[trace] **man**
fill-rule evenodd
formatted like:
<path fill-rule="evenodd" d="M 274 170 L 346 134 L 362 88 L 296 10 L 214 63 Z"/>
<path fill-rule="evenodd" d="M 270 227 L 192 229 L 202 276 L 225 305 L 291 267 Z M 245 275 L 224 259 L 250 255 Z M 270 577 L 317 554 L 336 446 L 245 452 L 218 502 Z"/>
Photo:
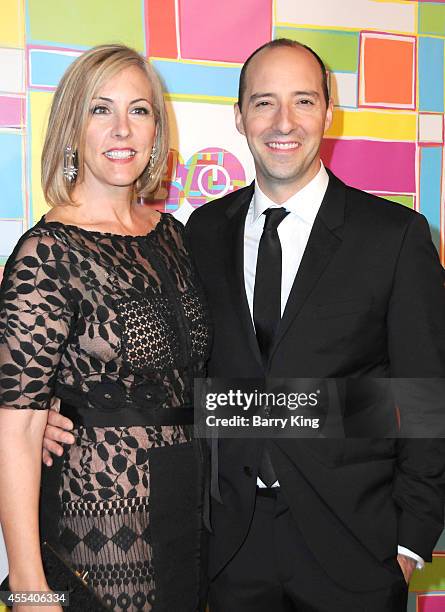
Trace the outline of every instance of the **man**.
<path fill-rule="evenodd" d="M 332 120 L 333 107 L 328 95 L 324 65 L 312 50 L 286 39 L 265 44 L 248 59 L 241 72 L 239 98 L 235 111 L 236 127 L 246 138 L 255 162 L 256 183 L 196 210 L 187 225 L 191 248 L 204 284 L 214 322 L 214 340 L 208 374 L 213 377 L 253 378 L 270 377 L 442 377 L 445 370 L 445 311 L 444 276 L 423 217 L 404 208 L 350 188 L 326 171 L 320 161 L 320 143 Z M 219 477 L 212 480 L 211 528 L 209 547 L 210 612 L 348 611 L 395 612 L 406 609 L 407 584 L 416 563 L 431 560 L 431 552 L 443 526 L 445 452 L 442 441 L 374 439 L 279 439 L 266 441 L 259 439 L 219 439 L 217 454 Z"/>

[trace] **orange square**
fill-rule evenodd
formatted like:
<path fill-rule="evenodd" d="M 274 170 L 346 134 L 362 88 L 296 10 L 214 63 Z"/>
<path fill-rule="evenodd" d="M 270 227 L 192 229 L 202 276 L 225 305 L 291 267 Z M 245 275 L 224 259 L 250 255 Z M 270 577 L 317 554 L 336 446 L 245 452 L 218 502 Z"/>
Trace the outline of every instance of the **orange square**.
<path fill-rule="evenodd" d="M 154 57 L 171 58 L 176 59 L 178 55 L 177 51 L 176 30 L 175 0 L 145 0 L 146 29 L 148 41 L 147 48 L 149 57 Z"/>
<path fill-rule="evenodd" d="M 360 101 L 362 105 L 402 108 L 415 108 L 414 70 L 415 64 L 415 39 L 401 36 L 362 34 L 361 57 L 360 66 L 361 70 L 360 81 Z"/>

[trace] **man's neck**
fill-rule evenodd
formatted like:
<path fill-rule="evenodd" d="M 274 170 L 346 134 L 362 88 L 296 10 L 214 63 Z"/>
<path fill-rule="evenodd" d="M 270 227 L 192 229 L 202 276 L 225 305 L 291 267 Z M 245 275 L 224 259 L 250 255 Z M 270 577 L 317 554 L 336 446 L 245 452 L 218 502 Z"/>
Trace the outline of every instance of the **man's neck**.
<path fill-rule="evenodd" d="M 315 172 L 311 173 L 309 176 L 304 178 L 301 183 L 287 183 L 283 181 L 270 182 L 265 180 L 259 174 L 255 179 L 263 194 L 269 198 L 274 204 L 281 205 L 287 201 L 311 183 L 318 175 L 322 166 L 320 161 Z"/>

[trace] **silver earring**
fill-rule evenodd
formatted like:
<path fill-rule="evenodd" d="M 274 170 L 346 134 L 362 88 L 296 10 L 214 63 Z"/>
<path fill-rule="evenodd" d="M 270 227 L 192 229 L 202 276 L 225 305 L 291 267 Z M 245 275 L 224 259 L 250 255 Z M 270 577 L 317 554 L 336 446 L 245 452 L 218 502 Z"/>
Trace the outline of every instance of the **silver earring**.
<path fill-rule="evenodd" d="M 78 171 L 77 162 L 77 152 L 73 150 L 71 146 L 67 145 L 65 149 L 64 154 L 63 173 L 64 177 L 68 182 L 73 183 L 76 179 Z"/>
<path fill-rule="evenodd" d="M 148 172 L 150 176 L 151 177 L 156 160 L 157 154 L 157 152 L 156 143 L 155 143 L 152 148 L 151 154 L 149 159 L 148 168 Z"/>

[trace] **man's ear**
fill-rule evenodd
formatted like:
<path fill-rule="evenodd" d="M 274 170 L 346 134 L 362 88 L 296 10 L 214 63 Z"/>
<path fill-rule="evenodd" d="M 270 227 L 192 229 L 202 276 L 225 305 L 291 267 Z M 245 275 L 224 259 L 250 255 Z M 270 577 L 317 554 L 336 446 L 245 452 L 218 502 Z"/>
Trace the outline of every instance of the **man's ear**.
<path fill-rule="evenodd" d="M 236 127 L 239 132 L 243 135 L 245 136 L 245 132 L 243 122 L 242 114 L 238 103 L 235 103 L 234 107 L 235 121 Z"/>
<path fill-rule="evenodd" d="M 328 105 L 325 119 L 324 132 L 325 133 L 328 131 L 332 123 L 334 108 L 333 101 L 330 97 Z"/>

